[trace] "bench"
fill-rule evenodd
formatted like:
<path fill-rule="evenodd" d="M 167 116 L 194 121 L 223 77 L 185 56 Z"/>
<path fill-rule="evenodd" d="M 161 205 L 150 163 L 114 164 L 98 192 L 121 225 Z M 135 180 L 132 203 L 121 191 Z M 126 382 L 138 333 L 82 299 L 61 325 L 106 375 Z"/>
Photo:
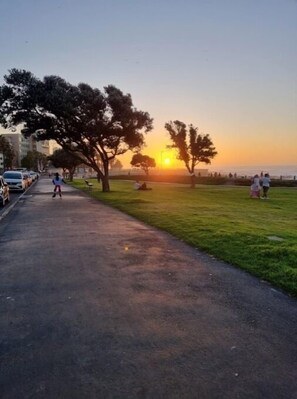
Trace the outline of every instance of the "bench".
<path fill-rule="evenodd" d="M 93 185 L 93 183 L 91 183 L 87 180 L 85 180 L 85 182 L 87 186 L 89 189 L 90 191 L 92 189 Z"/>

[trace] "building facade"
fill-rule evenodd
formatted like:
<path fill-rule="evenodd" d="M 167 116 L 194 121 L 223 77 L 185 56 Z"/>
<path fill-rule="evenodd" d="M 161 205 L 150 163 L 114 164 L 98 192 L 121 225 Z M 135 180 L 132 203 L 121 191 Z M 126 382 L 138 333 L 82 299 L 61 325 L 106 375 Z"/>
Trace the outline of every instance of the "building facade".
<path fill-rule="evenodd" d="M 15 153 L 15 157 L 13 161 L 13 167 L 21 167 L 21 160 L 27 155 L 29 151 L 37 151 L 47 156 L 50 155 L 50 146 L 48 141 L 36 141 L 33 136 L 26 138 L 20 133 L 2 133 L 12 146 Z"/>
<path fill-rule="evenodd" d="M 21 133 L 4 133 L 3 135 L 9 142 L 13 148 L 15 155 L 13 162 L 13 167 L 20 167 L 22 158 L 26 156 L 28 152 L 31 148 L 30 141 L 30 139 L 26 139 Z"/>
<path fill-rule="evenodd" d="M 0 152 L 0 173 L 4 168 L 4 157 L 3 153 Z"/>
<path fill-rule="evenodd" d="M 50 144 L 48 140 L 40 141 L 36 141 L 32 136 L 32 149 L 33 151 L 37 151 L 47 156 L 48 156 L 51 154 L 50 149 Z"/>

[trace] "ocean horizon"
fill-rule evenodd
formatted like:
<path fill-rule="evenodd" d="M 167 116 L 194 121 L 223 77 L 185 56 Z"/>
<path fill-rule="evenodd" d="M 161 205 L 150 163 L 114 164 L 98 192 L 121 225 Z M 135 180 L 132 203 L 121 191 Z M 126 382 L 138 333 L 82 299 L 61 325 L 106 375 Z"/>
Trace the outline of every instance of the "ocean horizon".
<path fill-rule="evenodd" d="M 234 174 L 235 173 L 239 176 L 252 176 L 256 174 L 267 173 L 272 177 L 292 178 L 297 177 L 297 164 L 293 165 L 235 165 L 209 165 L 208 170 L 213 173 L 215 172 L 220 173 L 225 175 L 230 173 Z"/>
<path fill-rule="evenodd" d="M 270 164 L 262 165 L 210 165 L 198 164 L 195 169 L 197 177 L 200 170 L 202 176 L 212 173 L 219 173 L 223 176 L 227 176 L 231 173 L 233 176 L 236 172 L 237 177 L 241 177 L 241 176 L 250 178 L 256 174 L 260 175 L 262 173 L 269 173 L 270 177 L 275 178 L 292 179 L 297 178 L 297 164 L 293 165 L 268 165 Z M 151 169 L 150 174 L 166 174 L 187 175 L 188 171 L 184 168 L 181 167 L 177 168 L 162 168 L 158 167 Z M 115 175 L 119 173 L 137 175 L 145 173 L 141 170 L 136 168 L 127 169 L 129 168 L 124 168 L 120 170 L 109 171 L 111 175 Z"/>

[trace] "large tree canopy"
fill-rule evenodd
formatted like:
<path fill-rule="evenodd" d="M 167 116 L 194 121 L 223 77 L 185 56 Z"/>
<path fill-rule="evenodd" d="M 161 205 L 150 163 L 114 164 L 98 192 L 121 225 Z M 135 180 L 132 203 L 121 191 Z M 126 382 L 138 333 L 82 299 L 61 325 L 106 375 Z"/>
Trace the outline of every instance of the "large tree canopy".
<path fill-rule="evenodd" d="M 132 166 L 137 167 L 143 170 L 147 176 L 149 173 L 149 168 L 156 167 L 156 163 L 154 158 L 149 157 L 148 155 L 144 155 L 140 153 L 136 153 L 138 154 L 134 154 L 130 163 Z"/>
<path fill-rule="evenodd" d="M 177 120 L 165 124 L 165 128 L 169 133 L 172 143 L 169 147 L 177 149 L 177 158 L 183 161 L 187 169 L 191 176 L 191 183 L 192 187 L 195 187 L 195 168 L 197 164 L 201 162 L 206 164 L 210 164 L 212 159 L 218 154 L 211 139 L 208 134 L 199 134 L 198 129 L 191 124 L 187 127 L 183 122 Z"/>
<path fill-rule="evenodd" d="M 124 153 L 128 150 L 139 150 L 144 143 L 144 134 L 152 129 L 152 120 L 147 112 L 139 111 L 134 107 L 130 94 L 123 94 L 121 90 L 111 85 L 104 87 L 103 92 L 84 83 L 74 86 L 57 76 L 47 76 L 40 80 L 28 71 L 14 69 L 4 78 L 6 83 L 0 87 L 0 122 L 5 128 L 25 124 L 22 133 L 26 136 L 34 135 L 38 140 L 53 139 L 66 151 L 71 152 L 75 155 L 82 154 L 85 164 L 94 169 L 101 180 L 103 191 L 109 191 L 108 173 L 110 160 Z"/>

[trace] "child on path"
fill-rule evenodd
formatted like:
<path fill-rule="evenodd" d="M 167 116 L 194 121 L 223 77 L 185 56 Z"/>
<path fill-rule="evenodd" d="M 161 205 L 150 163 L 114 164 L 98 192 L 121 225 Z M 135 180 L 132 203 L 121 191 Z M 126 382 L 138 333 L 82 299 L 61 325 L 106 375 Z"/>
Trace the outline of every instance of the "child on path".
<path fill-rule="evenodd" d="M 51 183 L 53 183 L 55 187 L 54 188 L 54 192 L 52 196 L 53 198 L 56 197 L 56 193 L 58 189 L 58 192 L 61 199 L 62 197 L 61 187 L 62 183 L 65 183 L 64 179 L 58 174 L 60 173 L 55 173 L 55 176 Z"/>

